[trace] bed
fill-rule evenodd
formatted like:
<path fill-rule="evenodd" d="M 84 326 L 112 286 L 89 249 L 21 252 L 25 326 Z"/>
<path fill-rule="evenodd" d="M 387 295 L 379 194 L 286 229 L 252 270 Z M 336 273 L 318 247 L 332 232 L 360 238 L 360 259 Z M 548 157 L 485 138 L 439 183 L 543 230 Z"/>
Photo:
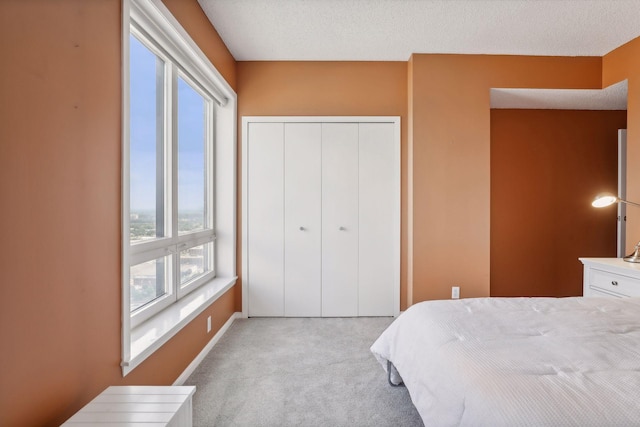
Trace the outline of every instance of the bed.
<path fill-rule="evenodd" d="M 640 425 L 640 298 L 475 298 L 471 299 L 422 302 L 411 307 L 397 318 L 372 345 L 371 350 L 388 374 L 391 383 L 404 383 L 426 426 L 476 425 L 483 426 L 515 426 L 520 425 L 543 426 L 611 426 Z"/>

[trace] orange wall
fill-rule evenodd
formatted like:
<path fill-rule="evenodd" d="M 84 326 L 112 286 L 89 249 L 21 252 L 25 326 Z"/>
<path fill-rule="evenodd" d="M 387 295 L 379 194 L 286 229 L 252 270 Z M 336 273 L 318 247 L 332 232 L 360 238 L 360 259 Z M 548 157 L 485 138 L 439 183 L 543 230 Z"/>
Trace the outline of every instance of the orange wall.
<path fill-rule="evenodd" d="M 406 190 L 407 174 L 407 153 L 406 148 L 407 136 L 407 64 L 403 62 L 238 62 L 237 77 L 239 103 L 238 116 L 283 115 L 376 116 L 401 116 L 401 168 L 402 172 L 401 259 L 401 306 L 403 310 L 406 306 L 406 282 L 407 268 L 406 264 L 407 220 Z M 239 165 L 241 165 L 241 153 L 239 153 Z M 240 205 L 237 212 L 241 212 Z M 241 230 L 237 230 L 240 237 Z"/>
<path fill-rule="evenodd" d="M 476 55 L 420 55 L 412 55 L 410 63 L 412 70 L 412 104 L 409 108 L 412 113 L 412 138 L 408 141 L 413 173 L 409 178 L 411 190 L 409 204 L 413 206 L 412 243 L 413 249 L 409 256 L 413 266 L 411 287 L 414 302 L 431 299 L 450 298 L 452 285 L 461 286 L 461 297 L 488 296 L 490 279 L 490 91 L 491 87 L 532 88 L 601 88 L 601 58 L 579 57 L 574 58 Z"/>
<path fill-rule="evenodd" d="M 0 340 L 0 426 L 58 425 L 110 384 L 171 384 L 214 335 L 206 333 L 206 316 L 211 315 L 215 332 L 230 316 L 236 303 L 232 290 L 226 294 L 123 380 L 119 364 L 121 357 L 121 91 L 121 0 L 58 0 L 54 2 L 28 0 L 0 2 L 0 36 L 3 61 L 0 71 L 0 194 L 3 208 L 0 212 Z M 198 34 L 198 40 L 229 79 L 236 76 L 232 57 L 221 48 L 215 31 L 207 30 L 196 0 L 174 1 L 170 5 L 180 10 L 180 19 L 187 30 Z"/>
<path fill-rule="evenodd" d="M 640 202 L 640 169 L 634 166 L 640 164 L 640 36 L 616 49 L 603 57 L 603 73 L 602 86 L 606 87 L 628 78 L 628 98 L 627 115 L 628 121 L 627 144 L 627 198 L 631 201 Z M 627 211 L 626 253 L 630 253 L 640 238 L 640 210 L 632 206 Z"/>
<path fill-rule="evenodd" d="M 582 296 L 583 268 L 577 257 L 616 257 L 616 208 L 594 209 L 589 205 L 597 193 L 617 191 L 617 130 L 626 128 L 626 111 L 511 110 L 491 110 L 491 262 L 490 296 Z"/>

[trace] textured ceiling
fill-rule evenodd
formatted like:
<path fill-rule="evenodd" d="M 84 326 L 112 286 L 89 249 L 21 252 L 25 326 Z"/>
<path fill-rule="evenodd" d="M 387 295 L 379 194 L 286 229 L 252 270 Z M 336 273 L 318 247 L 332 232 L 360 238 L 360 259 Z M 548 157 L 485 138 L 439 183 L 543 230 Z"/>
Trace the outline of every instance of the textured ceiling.
<path fill-rule="evenodd" d="M 640 35 L 640 0 L 198 0 L 203 9 L 225 42 L 236 60 L 408 60 L 412 53 L 513 54 L 526 55 L 579 56 L 601 56 Z"/>
<path fill-rule="evenodd" d="M 342 60 L 407 61 L 413 53 L 499 54 L 566 56 L 601 56 L 640 35 L 640 0 L 197 0 L 237 61 L 263 60 Z M 551 108 L 543 105 L 562 105 L 557 108 L 598 109 L 599 103 L 609 110 L 611 105 L 626 105 L 626 84 L 613 90 L 593 91 L 563 91 L 516 89 L 497 89 L 492 92 L 492 103 L 498 108 Z"/>

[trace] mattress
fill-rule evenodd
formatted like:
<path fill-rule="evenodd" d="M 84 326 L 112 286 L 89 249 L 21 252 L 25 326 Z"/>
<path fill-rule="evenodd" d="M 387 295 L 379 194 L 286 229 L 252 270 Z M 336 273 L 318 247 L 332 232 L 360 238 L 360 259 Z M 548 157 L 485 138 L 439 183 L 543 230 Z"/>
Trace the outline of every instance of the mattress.
<path fill-rule="evenodd" d="M 372 345 L 371 350 L 386 371 L 388 361 L 392 362 L 399 375 L 391 380 L 404 381 L 413 402 L 426 425 L 441 426 L 467 425 L 488 426 L 557 426 L 561 425 L 594 426 L 640 425 L 640 298 L 478 298 L 470 299 L 423 302 L 412 306 L 395 320 Z"/>

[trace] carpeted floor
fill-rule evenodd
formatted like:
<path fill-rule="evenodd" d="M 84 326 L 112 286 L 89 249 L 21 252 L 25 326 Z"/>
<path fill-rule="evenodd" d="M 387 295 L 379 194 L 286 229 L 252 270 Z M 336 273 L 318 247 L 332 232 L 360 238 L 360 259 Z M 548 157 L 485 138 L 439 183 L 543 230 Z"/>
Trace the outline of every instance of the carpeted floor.
<path fill-rule="evenodd" d="M 388 385 L 385 372 L 369 351 L 369 347 L 392 320 L 391 318 L 253 318 L 236 320 L 184 385 L 197 385 L 193 408 L 194 427 L 230 426 L 309 426 L 337 427 L 346 426 L 423 426 L 422 422 L 404 386 L 395 388 Z"/>

